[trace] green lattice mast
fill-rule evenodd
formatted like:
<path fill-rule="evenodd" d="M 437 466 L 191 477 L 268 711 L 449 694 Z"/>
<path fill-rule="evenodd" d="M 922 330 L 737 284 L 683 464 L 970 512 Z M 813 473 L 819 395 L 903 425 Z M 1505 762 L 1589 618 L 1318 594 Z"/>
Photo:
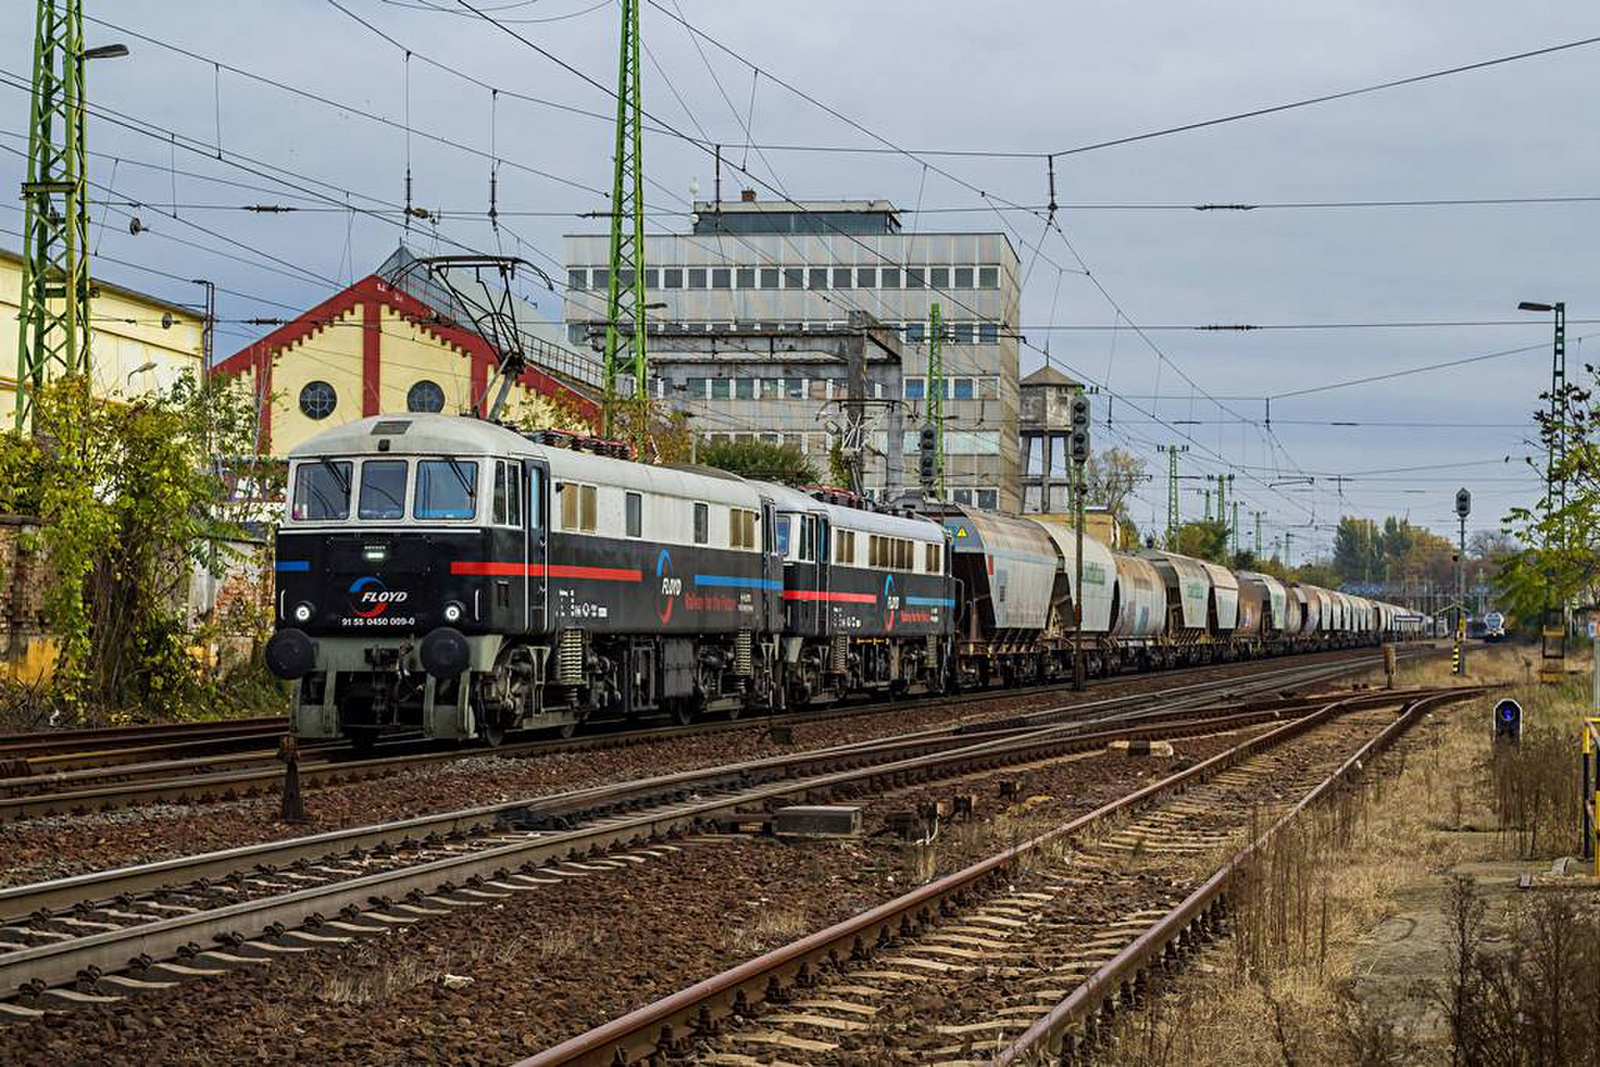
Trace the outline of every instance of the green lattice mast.
<path fill-rule="evenodd" d="M 619 398 L 616 379 L 631 369 L 635 410 L 630 420 L 630 434 L 641 458 L 645 458 L 648 440 L 649 409 L 644 270 L 644 232 L 640 74 L 640 0 L 621 0 L 622 20 L 611 219 L 607 313 L 604 364 L 603 434 L 609 438 L 617 432 Z M 631 325 L 624 344 L 623 321 Z"/>
<path fill-rule="evenodd" d="M 28 428 L 36 395 L 50 377 L 90 372 L 88 236 L 83 98 L 84 54 L 81 0 L 39 0 L 30 110 L 29 157 L 22 193 L 24 204 L 23 254 L 15 420 L 18 431 Z"/>
<path fill-rule="evenodd" d="M 940 302 L 933 302 L 930 307 L 928 332 L 927 421 L 933 430 L 934 477 L 932 482 L 936 499 L 946 499 L 945 431 L 944 422 L 945 382 L 942 355 L 942 310 Z"/>

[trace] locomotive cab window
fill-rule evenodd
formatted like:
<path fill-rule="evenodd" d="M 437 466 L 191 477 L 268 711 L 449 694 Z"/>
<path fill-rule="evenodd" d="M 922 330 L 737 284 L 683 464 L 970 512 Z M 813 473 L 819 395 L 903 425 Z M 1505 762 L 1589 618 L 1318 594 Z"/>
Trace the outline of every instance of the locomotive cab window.
<path fill-rule="evenodd" d="M 836 532 L 835 539 L 836 554 L 834 562 L 839 564 L 854 565 L 855 561 L 855 532 L 841 530 Z"/>
<path fill-rule="evenodd" d="M 367 460 L 361 468 L 358 517 L 363 520 L 398 520 L 404 517 L 408 463 L 403 460 Z"/>
<path fill-rule="evenodd" d="M 626 536 L 633 538 L 642 537 L 642 494 L 634 492 L 627 492 L 624 497 L 625 503 L 625 518 Z"/>
<path fill-rule="evenodd" d="M 941 559 L 943 546 L 934 544 L 925 544 L 926 574 L 938 574 L 942 573 Z"/>
<path fill-rule="evenodd" d="M 695 544 L 707 544 L 709 540 L 709 508 L 707 504 L 696 502 L 693 506 L 693 531 Z"/>
<path fill-rule="evenodd" d="M 442 459 L 419 461 L 417 465 L 416 490 L 413 505 L 413 517 L 423 520 L 472 520 L 477 514 L 477 491 L 478 463 L 473 460 Z"/>
<path fill-rule="evenodd" d="M 522 523 L 521 465 L 496 460 L 493 502 L 493 520 L 496 525 L 520 527 Z"/>
<path fill-rule="evenodd" d="M 296 470 L 291 517 L 297 521 L 318 521 L 343 520 L 348 517 L 352 464 L 348 461 L 303 461 Z"/>

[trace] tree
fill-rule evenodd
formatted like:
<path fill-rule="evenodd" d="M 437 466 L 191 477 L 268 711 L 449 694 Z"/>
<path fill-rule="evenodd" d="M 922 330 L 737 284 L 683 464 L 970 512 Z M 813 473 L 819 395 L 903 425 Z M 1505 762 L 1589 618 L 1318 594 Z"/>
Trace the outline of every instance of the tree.
<path fill-rule="evenodd" d="M 797 448 L 758 440 L 736 441 L 709 442 L 700 447 L 698 459 L 701 464 L 750 478 L 793 486 L 816 485 L 820 480 L 819 474 L 807 456 Z"/>
<path fill-rule="evenodd" d="M 78 375 L 53 381 L 36 397 L 34 435 L 0 434 L 0 510 L 26 512 L 41 520 L 39 542 L 57 578 L 45 597 L 45 615 L 60 650 L 52 681 L 55 698 L 79 711 L 136 707 L 170 714 L 214 703 L 220 693 L 188 649 L 196 642 L 187 617 L 188 585 L 198 567 L 219 573 L 226 561 L 216 546 L 241 532 L 229 512 L 228 489 L 233 472 L 224 472 L 212 458 L 246 456 L 254 453 L 256 403 L 248 388 L 236 380 L 183 378 L 166 392 L 130 400 L 93 397 L 87 379 Z"/>
<path fill-rule="evenodd" d="M 1112 448 L 1102 452 L 1092 452 L 1085 466 L 1085 501 L 1087 505 L 1106 508 L 1119 524 L 1132 527 L 1133 523 L 1127 512 L 1127 502 L 1136 487 L 1148 478 L 1145 461 L 1132 453 L 1120 448 Z M 1137 544 L 1137 528 L 1133 528 L 1134 537 Z"/>
<path fill-rule="evenodd" d="M 1547 608 L 1600 602 L 1600 403 L 1595 394 L 1596 367 L 1585 364 L 1586 383 L 1570 379 L 1558 394 L 1543 393 L 1540 401 L 1554 403 L 1560 414 L 1540 409 L 1534 415 L 1547 456 L 1560 444 L 1563 457 L 1552 473 L 1567 489 L 1563 500 L 1553 499 L 1548 491 L 1533 507 L 1513 507 L 1504 521 L 1523 548 L 1507 558 L 1498 573 L 1503 596 L 1515 615 L 1540 619 Z"/>
<path fill-rule="evenodd" d="M 1223 523 L 1211 520 L 1186 522 L 1178 528 L 1176 544 L 1168 546 L 1170 550 L 1181 554 L 1222 564 L 1228 562 L 1227 543 L 1229 532 L 1228 527 Z"/>
<path fill-rule="evenodd" d="M 1332 565 L 1346 580 L 1359 581 L 1381 580 L 1383 576 L 1385 542 L 1376 523 L 1368 519 L 1345 516 L 1340 521 L 1335 533 Z"/>

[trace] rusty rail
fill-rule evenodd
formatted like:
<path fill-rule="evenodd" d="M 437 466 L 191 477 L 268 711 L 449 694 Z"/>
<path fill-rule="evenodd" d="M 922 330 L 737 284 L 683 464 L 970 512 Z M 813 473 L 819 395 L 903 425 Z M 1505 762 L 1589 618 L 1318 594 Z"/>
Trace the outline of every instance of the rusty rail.
<path fill-rule="evenodd" d="M 1192 893 L 1104 965 L 997 1055 L 996 1065 L 1048 1060 L 1070 1061 L 1078 1052 L 1094 1048 L 1101 1027 L 1113 1018 L 1117 1003 L 1129 1005 L 1142 1000 L 1148 971 L 1169 963 L 1193 945 L 1197 934 L 1205 934 L 1213 927 L 1219 908 L 1225 907 L 1229 887 L 1242 866 L 1279 832 L 1390 745 L 1435 706 L 1479 695 L 1484 690 L 1477 686 L 1413 699 L 1402 714 L 1365 744 Z M 1081 1038 L 1069 1032 L 1082 1021 L 1086 1031 Z"/>
<path fill-rule="evenodd" d="M 602 1067 L 686 1054 L 699 1034 L 714 1032 L 720 1020 L 732 1014 L 747 1015 L 756 1001 L 782 999 L 787 984 L 808 984 L 814 969 L 868 956 L 874 947 L 900 936 L 909 936 L 992 879 L 999 877 L 1020 857 L 1050 843 L 1074 836 L 1113 816 L 1136 808 L 1154 796 L 1180 790 L 1257 752 L 1298 735 L 1355 706 L 1370 706 L 1375 693 L 1330 702 L 1320 709 L 1263 733 L 1185 770 L 1137 790 L 1058 827 L 819 932 L 768 953 L 588 1031 L 520 1062 L 517 1067 L 555 1067 L 562 1064 Z"/>

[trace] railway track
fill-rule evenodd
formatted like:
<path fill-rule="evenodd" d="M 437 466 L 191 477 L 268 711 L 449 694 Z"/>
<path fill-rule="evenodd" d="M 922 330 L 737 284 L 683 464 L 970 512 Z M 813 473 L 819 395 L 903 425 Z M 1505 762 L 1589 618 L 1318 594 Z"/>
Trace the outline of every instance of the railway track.
<path fill-rule="evenodd" d="M 246 719 L 10 733 L 0 734 L 0 767 L 22 761 L 34 768 L 63 769 L 141 760 L 151 752 L 170 753 L 198 749 L 221 749 L 227 745 L 257 743 L 266 738 L 280 736 L 287 727 L 287 720 L 282 715 Z"/>
<path fill-rule="evenodd" d="M 787 802 L 874 791 L 1102 748 L 1112 740 L 1208 734 L 1281 719 L 1293 705 L 1279 696 L 1246 709 L 1216 702 L 1219 694 L 1248 688 L 1231 679 L 1184 687 L 1183 695 L 1103 700 L 1097 721 L 998 725 L 982 733 L 936 731 L 574 791 L 559 795 L 325 834 L 0 890 L 0 998 L 0 1014 L 28 1018 L 42 1006 L 81 1003 L 164 986 L 187 977 L 335 943 L 446 911 L 535 890 L 562 876 L 565 865 L 629 863 L 630 850 Z M 1286 673 L 1303 680 L 1313 668 L 1299 667 L 1254 680 L 1254 693 L 1281 688 Z M 1376 703 L 1393 697 L 1367 692 L 1350 699 Z M 1149 704 L 1164 699 L 1160 715 Z"/>
<path fill-rule="evenodd" d="M 520 1067 L 674 1061 L 746 1066 L 776 1057 L 788 1063 L 874 1062 L 876 1056 L 947 1064 L 1064 1062 L 1095 1045 L 1111 1010 L 1143 1002 L 1150 972 L 1183 955 L 1214 928 L 1232 875 L 1250 849 L 1352 775 L 1435 706 L 1479 694 L 1478 687 L 1340 698 L 1188 768 L 890 901 L 614 1019 L 523 1061 Z M 1263 810 L 1272 828 L 1237 854 L 1226 851 Z M 1400 705 L 1402 715 L 1361 711 Z"/>
<path fill-rule="evenodd" d="M 277 793 L 284 774 L 273 747 L 194 758 L 119 763 L 110 766 L 30 767 L 29 773 L 0 777 L 0 823 L 55 814 L 78 814 L 155 803 L 198 803 Z M 810 724 L 892 711 L 909 712 L 927 707 L 950 708 L 1070 691 L 1064 685 L 1021 690 L 960 694 L 923 701 L 905 701 L 675 726 L 612 731 L 571 739 L 548 739 L 507 744 L 495 749 L 429 749 L 367 759 L 352 758 L 348 746 L 337 744 L 307 746 L 299 767 L 304 786 L 346 783 L 386 777 L 491 752 L 501 757 L 520 758 L 611 748 L 685 736 Z M 1337 666 L 1339 674 L 1367 670 L 1382 662 L 1375 651 L 1364 650 L 1351 656 L 1248 673 L 1239 677 L 1241 683 L 1255 678 L 1282 677 L 1287 685 L 1302 669 L 1310 680 L 1331 677 L 1321 669 Z M 1097 707 L 1091 700 L 1037 712 L 1034 721 Z M 136 746 L 111 753 L 115 757 L 142 751 Z M 1110 685 L 1127 678 L 1097 679 L 1096 686 Z M 1159 694 L 1183 693 L 1185 685 L 1162 690 Z M 1425 655 L 1430 650 L 1418 649 L 1404 655 Z M 85 758 L 79 753 L 65 759 Z"/>

